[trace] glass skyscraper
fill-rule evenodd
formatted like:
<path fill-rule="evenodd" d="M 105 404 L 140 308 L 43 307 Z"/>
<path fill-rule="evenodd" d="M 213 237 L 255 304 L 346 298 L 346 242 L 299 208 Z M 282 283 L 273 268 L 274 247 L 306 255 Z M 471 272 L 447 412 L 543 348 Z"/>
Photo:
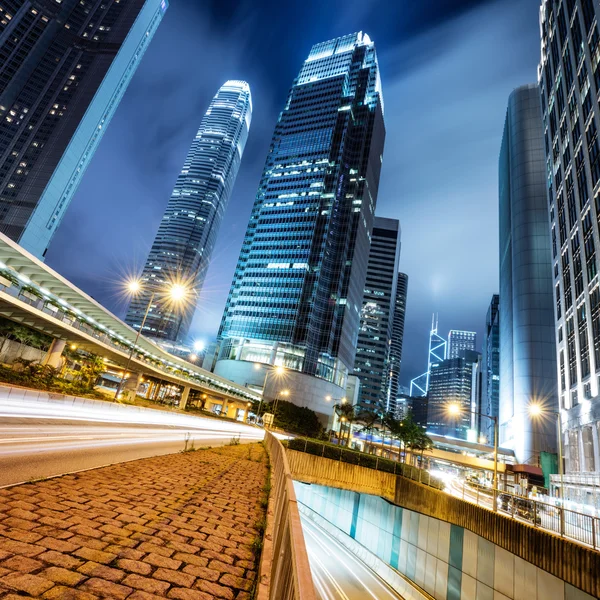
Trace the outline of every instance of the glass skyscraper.
<path fill-rule="evenodd" d="M 24 0 L 5 0 L 0 7 L 0 231 L 19 243 L 37 257 L 43 257 L 89 163 L 134 73 L 168 6 L 167 0 L 129 0 L 125 2 L 100 0 L 40 0 L 34 3 Z"/>
<path fill-rule="evenodd" d="M 600 27 L 599 22 L 600 6 L 596 0 L 568 0 L 561 3 L 544 0 L 540 11 L 541 39 L 541 60 L 538 71 L 543 127 L 541 135 L 546 161 L 545 170 L 551 233 L 551 273 L 557 353 L 557 376 L 566 463 L 564 496 L 579 502 L 595 501 L 600 508 L 600 282 L 598 271 L 600 240 L 600 141 L 597 136 L 600 125 Z"/>
<path fill-rule="evenodd" d="M 544 156 L 540 95 L 538 85 L 528 85 L 515 89 L 509 98 L 499 161 L 499 171 L 500 341 L 499 443 L 502 447 L 513 449 L 518 462 L 537 465 L 541 451 L 556 452 L 556 428 L 551 418 L 540 419 L 530 416 L 530 404 L 543 402 L 549 410 L 557 410 L 552 276 L 546 190 L 546 171 Z"/>
<path fill-rule="evenodd" d="M 251 123 L 252 105 L 249 85 L 243 81 L 227 81 L 214 96 L 202 120 L 177 180 L 142 274 L 142 292 L 131 301 L 125 321 L 135 329 L 139 329 L 153 292 L 156 301 L 152 303 L 143 330 L 144 335 L 165 340 L 183 342 L 188 334 L 195 307 L 193 302 L 179 309 L 161 300 L 161 292 L 171 283 L 179 283 L 191 288 L 196 296 L 202 287 L 218 233 L 240 165 Z"/>
<path fill-rule="evenodd" d="M 294 82 L 276 126 L 231 287 L 219 333 L 220 347 L 216 369 L 231 378 L 249 380 L 242 365 L 223 365 L 224 361 L 245 361 L 282 365 L 293 371 L 318 378 L 344 388 L 348 371 L 353 368 L 372 227 L 377 196 L 385 135 L 380 77 L 375 46 L 366 34 L 356 33 L 314 45 Z"/>
<path fill-rule="evenodd" d="M 399 381 L 400 377 L 404 329 L 406 310 L 408 282 L 408 275 L 399 271 L 397 278 L 397 284 L 393 317 L 392 335 L 390 345 L 388 367 L 388 376 L 386 394 L 386 403 L 392 410 L 400 391 L 400 385 Z"/>
<path fill-rule="evenodd" d="M 494 294 L 487 312 L 484 335 L 483 350 L 482 387 L 480 412 L 486 415 L 498 417 L 499 411 L 499 392 L 500 378 L 499 374 L 500 364 L 500 333 L 499 310 L 499 294 Z M 480 421 L 480 433 L 491 443 L 494 438 L 494 425 L 492 420 L 482 417 Z"/>
<path fill-rule="evenodd" d="M 450 330 L 448 335 L 447 358 L 459 358 L 465 350 L 476 351 L 476 332 L 457 330 Z"/>
<path fill-rule="evenodd" d="M 354 373 L 360 380 L 360 388 L 359 403 L 363 408 L 380 413 L 389 411 L 391 407 L 387 392 L 388 373 L 390 361 L 390 353 L 393 331 L 398 271 L 398 264 L 400 256 L 400 225 L 398 220 L 378 217 L 374 221 L 360 322 L 360 326 L 354 368 Z"/>

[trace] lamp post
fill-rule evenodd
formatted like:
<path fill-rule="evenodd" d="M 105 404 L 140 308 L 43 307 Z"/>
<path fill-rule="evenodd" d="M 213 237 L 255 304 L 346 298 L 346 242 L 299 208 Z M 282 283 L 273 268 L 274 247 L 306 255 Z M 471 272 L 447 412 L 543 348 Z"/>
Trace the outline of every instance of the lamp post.
<path fill-rule="evenodd" d="M 283 366 L 276 366 L 268 365 L 261 363 L 255 363 L 254 366 L 255 370 L 259 370 L 264 366 L 267 370 L 263 385 L 263 390 L 259 404 L 258 412 L 258 416 L 260 416 L 263 401 L 267 383 L 270 374 L 273 373 L 279 376 L 283 375 L 286 371 Z"/>
<path fill-rule="evenodd" d="M 143 329 L 153 302 L 156 295 L 156 291 L 152 291 L 141 325 L 137 332 L 133 345 L 132 345 L 124 371 L 115 393 L 115 400 L 118 398 L 136 347 L 141 333 Z M 184 301 L 189 291 L 187 287 L 178 283 L 173 283 L 168 290 L 168 295 L 173 302 L 178 303 Z M 139 280 L 131 280 L 126 285 L 127 289 L 131 295 L 135 295 L 142 290 L 142 286 Z"/>
<path fill-rule="evenodd" d="M 289 390 L 286 389 L 279 392 L 274 404 L 273 410 L 273 414 L 275 415 L 280 399 L 280 395 L 283 396 L 288 397 L 290 393 Z"/>
<path fill-rule="evenodd" d="M 547 410 L 539 404 L 530 404 L 528 409 L 529 413 L 532 417 L 542 417 L 545 415 L 551 415 L 556 417 L 556 421 L 558 433 L 558 442 L 557 446 L 558 452 L 558 462 L 560 483 L 559 494 L 561 506 L 564 501 L 564 476 L 563 459 L 562 436 L 562 421 L 560 411 Z"/>
<path fill-rule="evenodd" d="M 498 417 L 496 416 L 489 415 L 476 411 L 463 409 L 459 404 L 455 403 L 448 405 L 447 409 L 449 414 L 453 416 L 459 416 L 463 411 L 477 416 L 489 418 L 494 424 L 494 467 L 493 490 L 493 510 L 497 511 L 498 470 Z"/>

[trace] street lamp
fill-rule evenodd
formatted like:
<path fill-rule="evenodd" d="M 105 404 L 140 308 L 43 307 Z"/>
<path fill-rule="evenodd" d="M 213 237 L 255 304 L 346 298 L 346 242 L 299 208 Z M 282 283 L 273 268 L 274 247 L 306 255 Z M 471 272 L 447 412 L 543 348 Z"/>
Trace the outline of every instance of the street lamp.
<path fill-rule="evenodd" d="M 489 415 L 476 411 L 464 409 L 457 403 L 452 403 L 447 406 L 448 414 L 455 417 L 460 416 L 463 411 L 477 416 L 489 418 L 494 424 L 494 468 L 493 491 L 493 508 L 495 512 L 497 508 L 498 472 L 498 417 L 496 416 Z"/>
<path fill-rule="evenodd" d="M 276 414 L 277 407 L 280 400 L 280 395 L 286 397 L 288 397 L 290 393 L 289 390 L 285 389 L 285 390 L 280 391 L 276 399 L 273 409 L 273 413 Z"/>
<path fill-rule="evenodd" d="M 545 409 L 542 405 L 535 403 L 529 405 L 528 410 L 530 416 L 543 418 L 547 415 L 551 415 L 555 417 L 558 431 L 558 460 L 560 484 L 559 495 L 562 504 L 564 497 L 564 491 L 563 493 L 564 483 L 563 452 L 562 445 L 562 421 L 560 411 L 554 411 Z"/>
<path fill-rule="evenodd" d="M 258 416 L 260 416 L 263 401 L 267 383 L 270 374 L 272 373 L 277 376 L 285 375 L 286 369 L 282 366 L 275 366 L 262 363 L 254 363 L 254 369 L 259 370 L 264 367 L 267 371 L 265 375 L 263 386 L 263 390 L 259 404 L 258 412 Z"/>
<path fill-rule="evenodd" d="M 156 290 L 153 290 L 150 297 L 141 325 L 137 332 L 134 343 L 131 347 L 130 351 L 123 375 L 117 387 L 115 395 L 115 401 L 119 395 L 137 344 L 156 294 Z M 167 295 L 173 303 L 180 303 L 186 299 L 190 290 L 185 286 L 179 283 L 173 283 L 167 290 Z M 126 287 L 131 295 L 135 295 L 142 290 L 142 286 L 139 280 L 131 280 L 126 283 Z"/>

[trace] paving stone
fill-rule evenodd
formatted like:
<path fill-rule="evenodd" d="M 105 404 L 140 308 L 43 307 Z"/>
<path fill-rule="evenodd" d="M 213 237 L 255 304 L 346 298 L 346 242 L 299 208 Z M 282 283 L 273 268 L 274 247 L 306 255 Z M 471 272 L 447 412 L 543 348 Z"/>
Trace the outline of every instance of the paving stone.
<path fill-rule="evenodd" d="M 248 600 L 256 577 L 256 566 L 251 544 L 256 534 L 254 524 L 263 513 L 259 503 L 267 475 L 266 462 L 248 461 L 248 446 L 233 446 L 203 452 L 162 456 L 124 463 L 40 482 L 0 490 L 0 594 L 1 598 L 30 596 L 52 600 L 91 600 L 99 598 L 145 600 L 165 597 L 182 600 Z M 254 457 L 265 457 L 264 449 L 257 444 L 250 449 Z"/>

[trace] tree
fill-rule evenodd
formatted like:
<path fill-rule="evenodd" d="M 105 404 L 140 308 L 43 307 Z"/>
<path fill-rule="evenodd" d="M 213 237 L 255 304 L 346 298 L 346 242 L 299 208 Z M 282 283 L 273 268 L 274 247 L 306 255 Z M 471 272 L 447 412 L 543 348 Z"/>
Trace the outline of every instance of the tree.
<path fill-rule="evenodd" d="M 359 410 L 356 420 L 363 426 L 359 430 L 359 432 L 366 432 L 367 434 L 372 436 L 374 432 L 379 429 L 376 426 L 381 419 L 380 415 L 374 411 L 366 409 Z M 369 451 L 372 443 L 368 442 Z"/>
<path fill-rule="evenodd" d="M 358 416 L 358 412 L 356 409 L 356 407 L 346 402 L 343 403 L 335 404 L 333 408 L 340 420 L 348 423 L 348 431 L 346 441 L 346 445 L 349 446 L 350 441 L 351 425 L 357 420 Z M 340 443 L 343 444 L 343 439 L 340 439 Z M 340 428 L 340 434 L 341 432 L 341 426 Z"/>
<path fill-rule="evenodd" d="M 320 437 L 323 428 L 315 412 L 305 407 L 301 407 L 289 402 L 280 399 L 274 412 L 274 426 L 289 432 L 298 434 L 303 436 L 316 438 Z M 273 412 L 274 403 L 263 403 L 263 414 L 266 412 Z"/>

